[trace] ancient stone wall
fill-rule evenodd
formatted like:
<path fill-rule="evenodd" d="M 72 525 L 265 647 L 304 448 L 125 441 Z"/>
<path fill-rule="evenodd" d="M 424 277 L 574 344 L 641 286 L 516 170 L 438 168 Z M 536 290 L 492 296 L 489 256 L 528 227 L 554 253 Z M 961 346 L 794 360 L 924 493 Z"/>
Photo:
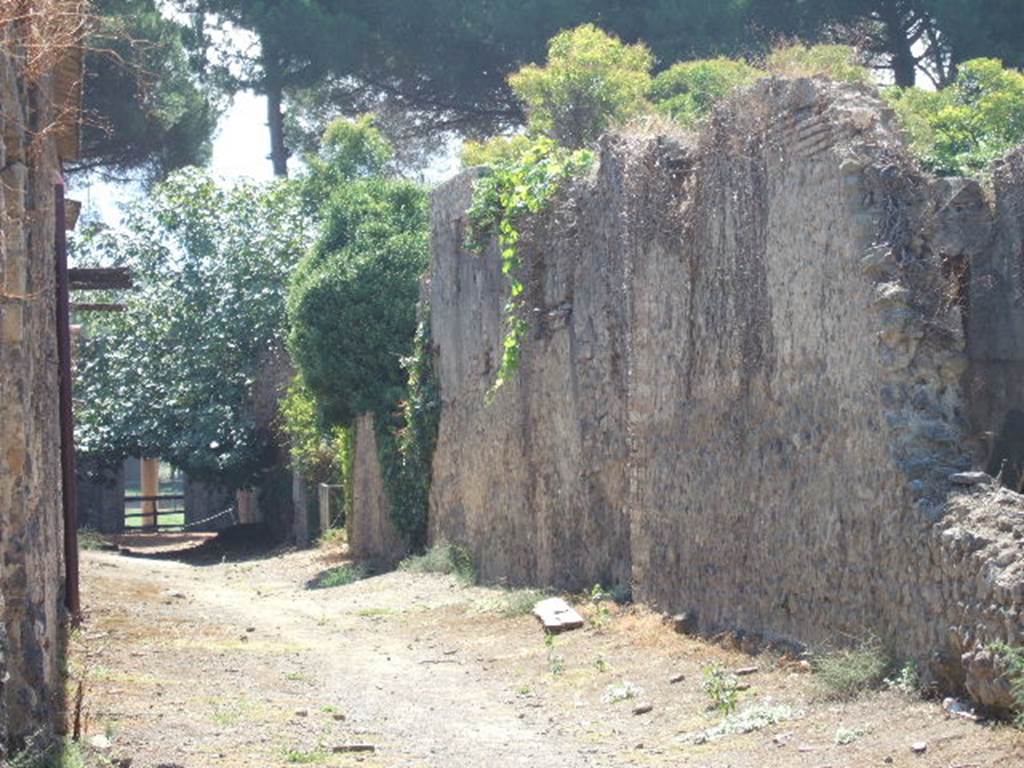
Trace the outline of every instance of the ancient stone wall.
<path fill-rule="evenodd" d="M 384 480 L 378 454 L 377 440 L 373 415 L 366 413 L 357 418 L 355 429 L 355 450 L 353 472 L 353 507 L 357 513 L 348 516 L 346 523 L 349 551 L 352 557 L 383 567 L 392 567 L 408 554 L 405 542 L 391 519 L 390 506 L 384 485 Z"/>
<path fill-rule="evenodd" d="M 992 211 L 980 219 L 990 230 L 988 239 L 977 237 L 973 242 L 984 244 L 972 253 L 964 279 L 967 304 L 968 346 L 971 368 L 968 393 L 974 427 L 982 446 L 983 458 L 990 474 L 1002 472 L 1005 483 L 1017 491 L 1024 485 L 1024 335 L 1020 332 L 1024 325 L 1024 148 L 1002 160 L 994 167 Z"/>
<path fill-rule="evenodd" d="M 6 643 L 3 653 L 8 678 L 2 683 L 8 735 L 15 742 L 54 725 L 62 683 L 58 671 L 62 563 L 57 370 L 54 274 L 54 186 L 60 176 L 53 134 L 45 130 L 52 121 L 51 78 L 45 75 L 30 83 L 24 71 L 16 23 L 0 28 L 0 268 L 0 513 L 0 582 Z"/>
<path fill-rule="evenodd" d="M 1021 497 L 991 485 L 955 486 L 950 475 L 969 468 L 977 439 L 967 417 L 998 383 L 978 362 L 979 321 L 961 265 L 987 254 L 993 220 L 1009 254 L 1022 220 L 1011 203 L 1024 189 L 1014 172 L 1004 170 L 994 200 L 967 185 L 930 179 L 909 160 L 892 115 L 871 90 L 808 80 L 766 80 L 720 110 L 700 137 L 612 136 L 602 141 L 599 171 L 565 192 L 554 209 L 530 223 L 522 248 L 530 330 L 516 377 L 485 402 L 500 358 L 506 288 L 495 248 L 479 256 L 462 247 L 473 175 L 457 178 L 435 192 L 430 305 L 443 405 L 432 487 L 430 534 L 469 546 L 485 579 L 576 587 L 630 582 L 636 597 L 665 610 L 692 612 L 701 630 L 741 629 L 763 637 L 817 644 L 876 633 L 904 658 L 932 658 L 934 674 L 963 682 L 963 667 L 978 641 L 1019 638 L 1024 595 L 1021 542 L 1012 535 Z M 1000 326 L 1004 345 L 1023 344 L 1019 323 Z"/>

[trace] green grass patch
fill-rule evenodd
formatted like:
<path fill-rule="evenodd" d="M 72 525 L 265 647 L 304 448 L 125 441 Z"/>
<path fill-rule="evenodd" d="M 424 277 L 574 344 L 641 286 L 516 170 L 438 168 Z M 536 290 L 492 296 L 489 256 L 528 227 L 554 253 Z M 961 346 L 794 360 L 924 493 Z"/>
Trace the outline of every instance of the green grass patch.
<path fill-rule="evenodd" d="M 320 748 L 311 750 L 286 749 L 284 752 L 284 759 L 290 764 L 317 764 L 326 762 L 328 758 L 328 753 L 324 750 Z"/>
<path fill-rule="evenodd" d="M 317 589 L 331 588 L 349 585 L 357 581 L 364 579 L 368 575 L 366 569 L 361 566 L 347 563 L 329 570 L 319 576 L 311 586 Z"/>
<path fill-rule="evenodd" d="M 157 512 L 157 525 L 164 526 L 183 526 L 185 523 L 185 513 L 180 511 L 170 512 Z M 126 529 L 143 527 L 144 518 L 140 517 L 125 518 L 125 527 Z M 142 509 L 129 510 L 131 514 L 139 514 Z"/>
<path fill-rule="evenodd" d="M 446 543 L 439 543 L 422 554 L 409 557 L 402 561 L 399 566 L 399 570 L 415 573 L 432 573 L 450 575 L 454 575 L 465 584 L 476 584 L 477 575 L 476 568 L 469 551 L 460 546 Z"/>
<path fill-rule="evenodd" d="M 386 608 L 369 608 L 365 609 L 362 609 L 356 612 L 356 615 L 360 617 L 379 617 L 395 615 L 398 613 L 394 609 Z"/>

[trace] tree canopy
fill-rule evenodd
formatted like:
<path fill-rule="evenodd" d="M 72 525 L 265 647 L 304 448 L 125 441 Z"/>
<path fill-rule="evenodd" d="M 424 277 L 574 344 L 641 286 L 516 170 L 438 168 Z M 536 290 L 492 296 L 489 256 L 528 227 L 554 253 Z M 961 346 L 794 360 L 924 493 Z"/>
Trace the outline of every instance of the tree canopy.
<path fill-rule="evenodd" d="M 199 65 L 190 54 L 194 41 L 186 27 L 163 16 L 155 0 L 93 0 L 94 23 L 86 45 L 84 96 L 85 113 L 82 158 L 76 169 L 100 171 L 107 176 L 141 178 L 147 181 L 161 180 L 174 170 L 193 165 L 204 165 L 209 159 L 219 108 L 211 92 L 198 77 Z"/>
<path fill-rule="evenodd" d="M 89 315 L 77 357 L 76 399 L 76 442 L 84 455 L 114 462 L 129 456 L 160 456 L 195 477 L 215 477 L 235 488 L 250 484 L 272 460 L 276 442 L 258 412 L 262 401 L 277 399 L 271 383 L 287 364 L 282 345 L 286 328 L 285 299 L 287 279 L 305 249 L 308 227 L 292 185 L 243 183 L 224 190 L 202 171 L 182 171 L 156 187 L 149 198 L 132 206 L 118 229 L 97 228 L 87 233 L 77 247 L 78 262 L 129 265 L 136 275 L 137 290 L 124 297 L 125 312 Z"/>

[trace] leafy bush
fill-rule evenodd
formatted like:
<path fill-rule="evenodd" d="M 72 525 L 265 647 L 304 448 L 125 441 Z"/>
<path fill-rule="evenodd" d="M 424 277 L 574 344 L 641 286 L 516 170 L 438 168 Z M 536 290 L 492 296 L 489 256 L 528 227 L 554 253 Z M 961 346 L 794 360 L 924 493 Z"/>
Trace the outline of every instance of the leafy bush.
<path fill-rule="evenodd" d="M 772 74 L 790 77 L 811 77 L 821 75 L 840 82 L 855 83 L 872 83 L 872 73 L 861 61 L 858 51 L 851 46 L 825 44 L 809 46 L 799 43 L 774 49 L 766 59 L 766 69 Z"/>
<path fill-rule="evenodd" d="M 447 543 L 440 543 L 435 545 L 422 554 L 407 558 L 400 563 L 399 570 L 414 573 L 432 573 L 457 576 L 462 583 L 471 584 L 476 582 L 476 569 L 470 554 L 466 549 L 460 546 Z"/>
<path fill-rule="evenodd" d="M 547 66 L 528 65 L 509 77 L 510 88 L 526 103 L 531 129 L 545 134 L 566 146 L 575 149 L 592 143 L 609 128 L 623 123 L 646 108 L 645 98 L 651 83 L 650 71 L 654 62 L 651 52 L 643 44 L 627 45 L 590 23 L 557 35 L 549 41 Z"/>
<path fill-rule="evenodd" d="M 1024 74 L 1004 67 L 1000 61 L 993 59 L 977 59 L 961 64 L 957 79 L 942 91 L 932 92 L 914 88 L 886 90 L 885 96 L 900 118 L 909 135 L 912 150 L 928 170 L 941 175 L 975 176 L 986 170 L 993 161 L 1024 141 Z"/>
<path fill-rule="evenodd" d="M 334 483 L 344 479 L 342 463 L 348 449 L 349 432 L 345 427 L 324 428 L 318 418 L 316 401 L 299 373 L 293 380 L 279 406 L 283 430 L 289 439 L 293 467 L 310 483 Z"/>
<path fill-rule="evenodd" d="M 429 312 L 423 311 L 413 342 L 413 355 L 401 361 L 408 377 L 405 396 L 400 404 L 401 412 L 391 417 L 399 422 L 394 424 L 383 418 L 378 420 L 378 451 L 389 501 L 391 518 L 414 552 L 425 546 L 433 456 L 438 433 L 441 405 L 439 388 L 433 365 L 433 346 L 431 338 Z"/>
<path fill-rule="evenodd" d="M 387 168 L 394 156 L 393 148 L 376 127 L 374 115 L 364 115 L 356 119 L 337 118 L 330 123 L 324 133 L 318 154 L 306 157 L 307 172 L 302 181 L 303 198 L 314 212 L 328 200 L 336 189 L 356 179 L 380 176 Z"/>
<path fill-rule="evenodd" d="M 764 77 L 766 73 L 740 60 L 719 57 L 714 59 L 678 63 L 656 76 L 651 86 L 651 99 L 657 109 L 667 114 L 687 128 L 696 127 L 709 115 L 716 103 L 737 89 Z"/>
<path fill-rule="evenodd" d="M 878 641 L 872 638 L 864 641 L 854 647 L 834 652 L 823 656 L 816 661 L 816 669 L 818 678 L 827 698 L 842 700 L 851 699 L 864 692 L 881 687 L 894 665 Z"/>
<path fill-rule="evenodd" d="M 425 189 L 409 182 L 386 179 L 366 179 L 347 184 L 334 193 L 324 211 L 324 231 L 310 254 L 301 262 L 291 282 L 288 303 L 290 326 L 289 349 L 317 403 L 322 423 L 328 426 L 348 426 L 360 412 L 387 413 L 403 396 L 406 384 L 400 361 L 410 353 L 415 329 L 420 275 L 428 264 L 427 201 Z"/>
<path fill-rule="evenodd" d="M 996 656 L 1003 667 L 1011 686 L 1011 694 L 1015 702 L 1014 713 L 1016 717 L 1015 722 L 1018 727 L 1024 728 L 1024 646 L 1013 646 L 1000 642 L 991 644 L 988 649 Z"/>
<path fill-rule="evenodd" d="M 524 156 L 533 144 L 533 139 L 524 134 L 518 134 L 511 136 L 496 136 L 484 142 L 467 141 L 463 146 L 461 154 L 461 163 L 464 168 L 479 166 L 498 166 L 510 164 L 517 162 Z"/>

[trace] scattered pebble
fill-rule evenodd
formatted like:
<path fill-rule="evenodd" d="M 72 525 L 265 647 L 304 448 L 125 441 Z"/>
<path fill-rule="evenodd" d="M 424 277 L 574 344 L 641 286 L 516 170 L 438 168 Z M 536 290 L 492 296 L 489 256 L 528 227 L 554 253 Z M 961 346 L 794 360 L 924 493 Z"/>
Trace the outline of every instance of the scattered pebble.
<path fill-rule="evenodd" d="M 927 743 L 922 741 L 918 741 L 911 745 L 911 751 L 917 754 L 923 754 L 927 749 Z"/>
<path fill-rule="evenodd" d="M 303 709 L 296 709 L 293 714 L 298 717 L 308 717 L 308 709 L 301 708 Z"/>
<path fill-rule="evenodd" d="M 755 674 L 760 670 L 757 666 L 749 666 L 740 668 L 734 670 L 733 674 L 737 676 L 743 676 Z"/>
<path fill-rule="evenodd" d="M 641 715 L 649 713 L 654 709 L 653 704 L 649 702 L 642 702 L 633 707 L 633 715 Z"/>
<path fill-rule="evenodd" d="M 669 678 L 669 684 L 676 684 L 685 681 L 685 675 L 681 673 L 678 673 Z"/>

